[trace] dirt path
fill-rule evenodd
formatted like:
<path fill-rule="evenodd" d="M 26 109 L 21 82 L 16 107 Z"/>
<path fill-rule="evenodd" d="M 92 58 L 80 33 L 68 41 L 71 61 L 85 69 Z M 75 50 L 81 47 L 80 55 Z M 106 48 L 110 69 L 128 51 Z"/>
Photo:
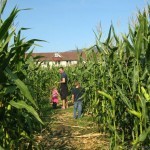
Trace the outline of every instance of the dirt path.
<path fill-rule="evenodd" d="M 107 136 L 105 134 L 99 133 L 97 132 L 97 128 L 95 124 L 92 121 L 91 117 L 90 117 L 86 115 L 84 116 L 80 119 L 73 119 L 73 106 L 70 106 L 67 110 L 63 110 L 59 108 L 55 111 L 52 118 L 51 117 L 52 122 L 47 123 L 47 127 L 43 130 L 41 135 L 37 137 L 37 140 L 44 149 L 45 150 L 108 150 L 109 148 L 109 144 Z M 47 118 L 48 120 L 48 115 Z"/>

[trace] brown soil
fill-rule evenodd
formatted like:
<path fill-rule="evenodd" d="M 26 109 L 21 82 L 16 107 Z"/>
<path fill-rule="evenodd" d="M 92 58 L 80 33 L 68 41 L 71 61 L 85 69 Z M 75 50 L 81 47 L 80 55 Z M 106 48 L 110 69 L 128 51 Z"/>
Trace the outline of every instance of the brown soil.
<path fill-rule="evenodd" d="M 36 138 L 37 143 L 42 149 L 47 150 L 108 150 L 109 148 L 109 142 L 108 138 L 106 134 L 99 133 L 97 130 L 97 126 L 93 123 L 91 117 L 87 115 L 85 115 L 80 119 L 74 119 L 73 116 L 73 106 L 71 106 L 67 109 L 63 110 L 59 108 L 54 111 L 53 117 L 49 119 L 49 120 L 53 120 L 51 122 L 47 123 L 47 124 L 46 128 L 42 131 L 41 135 L 37 135 Z M 48 120 L 48 116 L 47 117 L 47 122 Z"/>

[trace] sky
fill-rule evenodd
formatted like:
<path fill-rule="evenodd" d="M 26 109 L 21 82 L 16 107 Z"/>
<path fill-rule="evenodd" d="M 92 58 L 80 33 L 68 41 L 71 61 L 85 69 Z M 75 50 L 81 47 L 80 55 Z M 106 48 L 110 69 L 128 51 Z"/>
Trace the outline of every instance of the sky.
<path fill-rule="evenodd" d="M 150 0 L 29 0 L 9 0 L 6 7 L 4 16 L 7 16 L 16 5 L 19 9 L 32 8 L 31 10 L 24 10 L 19 13 L 15 21 L 15 25 L 19 30 L 21 27 L 30 28 L 29 30 L 22 32 L 22 36 L 26 38 L 26 40 L 37 38 L 48 42 L 38 42 L 39 46 L 34 47 L 34 52 L 38 53 L 45 52 L 62 52 L 72 50 L 87 48 L 95 44 L 96 38 L 94 33 L 98 33 L 99 28 L 101 25 L 102 35 L 102 40 L 105 40 L 108 34 L 111 23 L 113 23 L 116 33 L 119 35 L 128 31 L 128 26 L 131 22 L 131 18 L 135 18 L 138 10 L 142 10 L 146 7 Z"/>

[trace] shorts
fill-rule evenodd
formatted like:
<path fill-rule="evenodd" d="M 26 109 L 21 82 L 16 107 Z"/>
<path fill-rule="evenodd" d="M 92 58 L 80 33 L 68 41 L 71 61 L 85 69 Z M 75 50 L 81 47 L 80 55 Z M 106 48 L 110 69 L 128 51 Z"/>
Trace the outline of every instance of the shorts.
<path fill-rule="evenodd" d="M 60 90 L 61 101 L 62 100 L 66 100 L 66 99 L 68 95 L 68 89 L 64 88 Z"/>

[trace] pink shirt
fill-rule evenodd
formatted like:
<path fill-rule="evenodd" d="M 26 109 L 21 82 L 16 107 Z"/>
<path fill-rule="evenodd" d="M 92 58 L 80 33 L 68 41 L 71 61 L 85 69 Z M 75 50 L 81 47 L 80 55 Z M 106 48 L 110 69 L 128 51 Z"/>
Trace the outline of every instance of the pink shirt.
<path fill-rule="evenodd" d="M 56 89 L 52 91 L 52 102 L 54 102 L 58 103 L 58 91 Z"/>

